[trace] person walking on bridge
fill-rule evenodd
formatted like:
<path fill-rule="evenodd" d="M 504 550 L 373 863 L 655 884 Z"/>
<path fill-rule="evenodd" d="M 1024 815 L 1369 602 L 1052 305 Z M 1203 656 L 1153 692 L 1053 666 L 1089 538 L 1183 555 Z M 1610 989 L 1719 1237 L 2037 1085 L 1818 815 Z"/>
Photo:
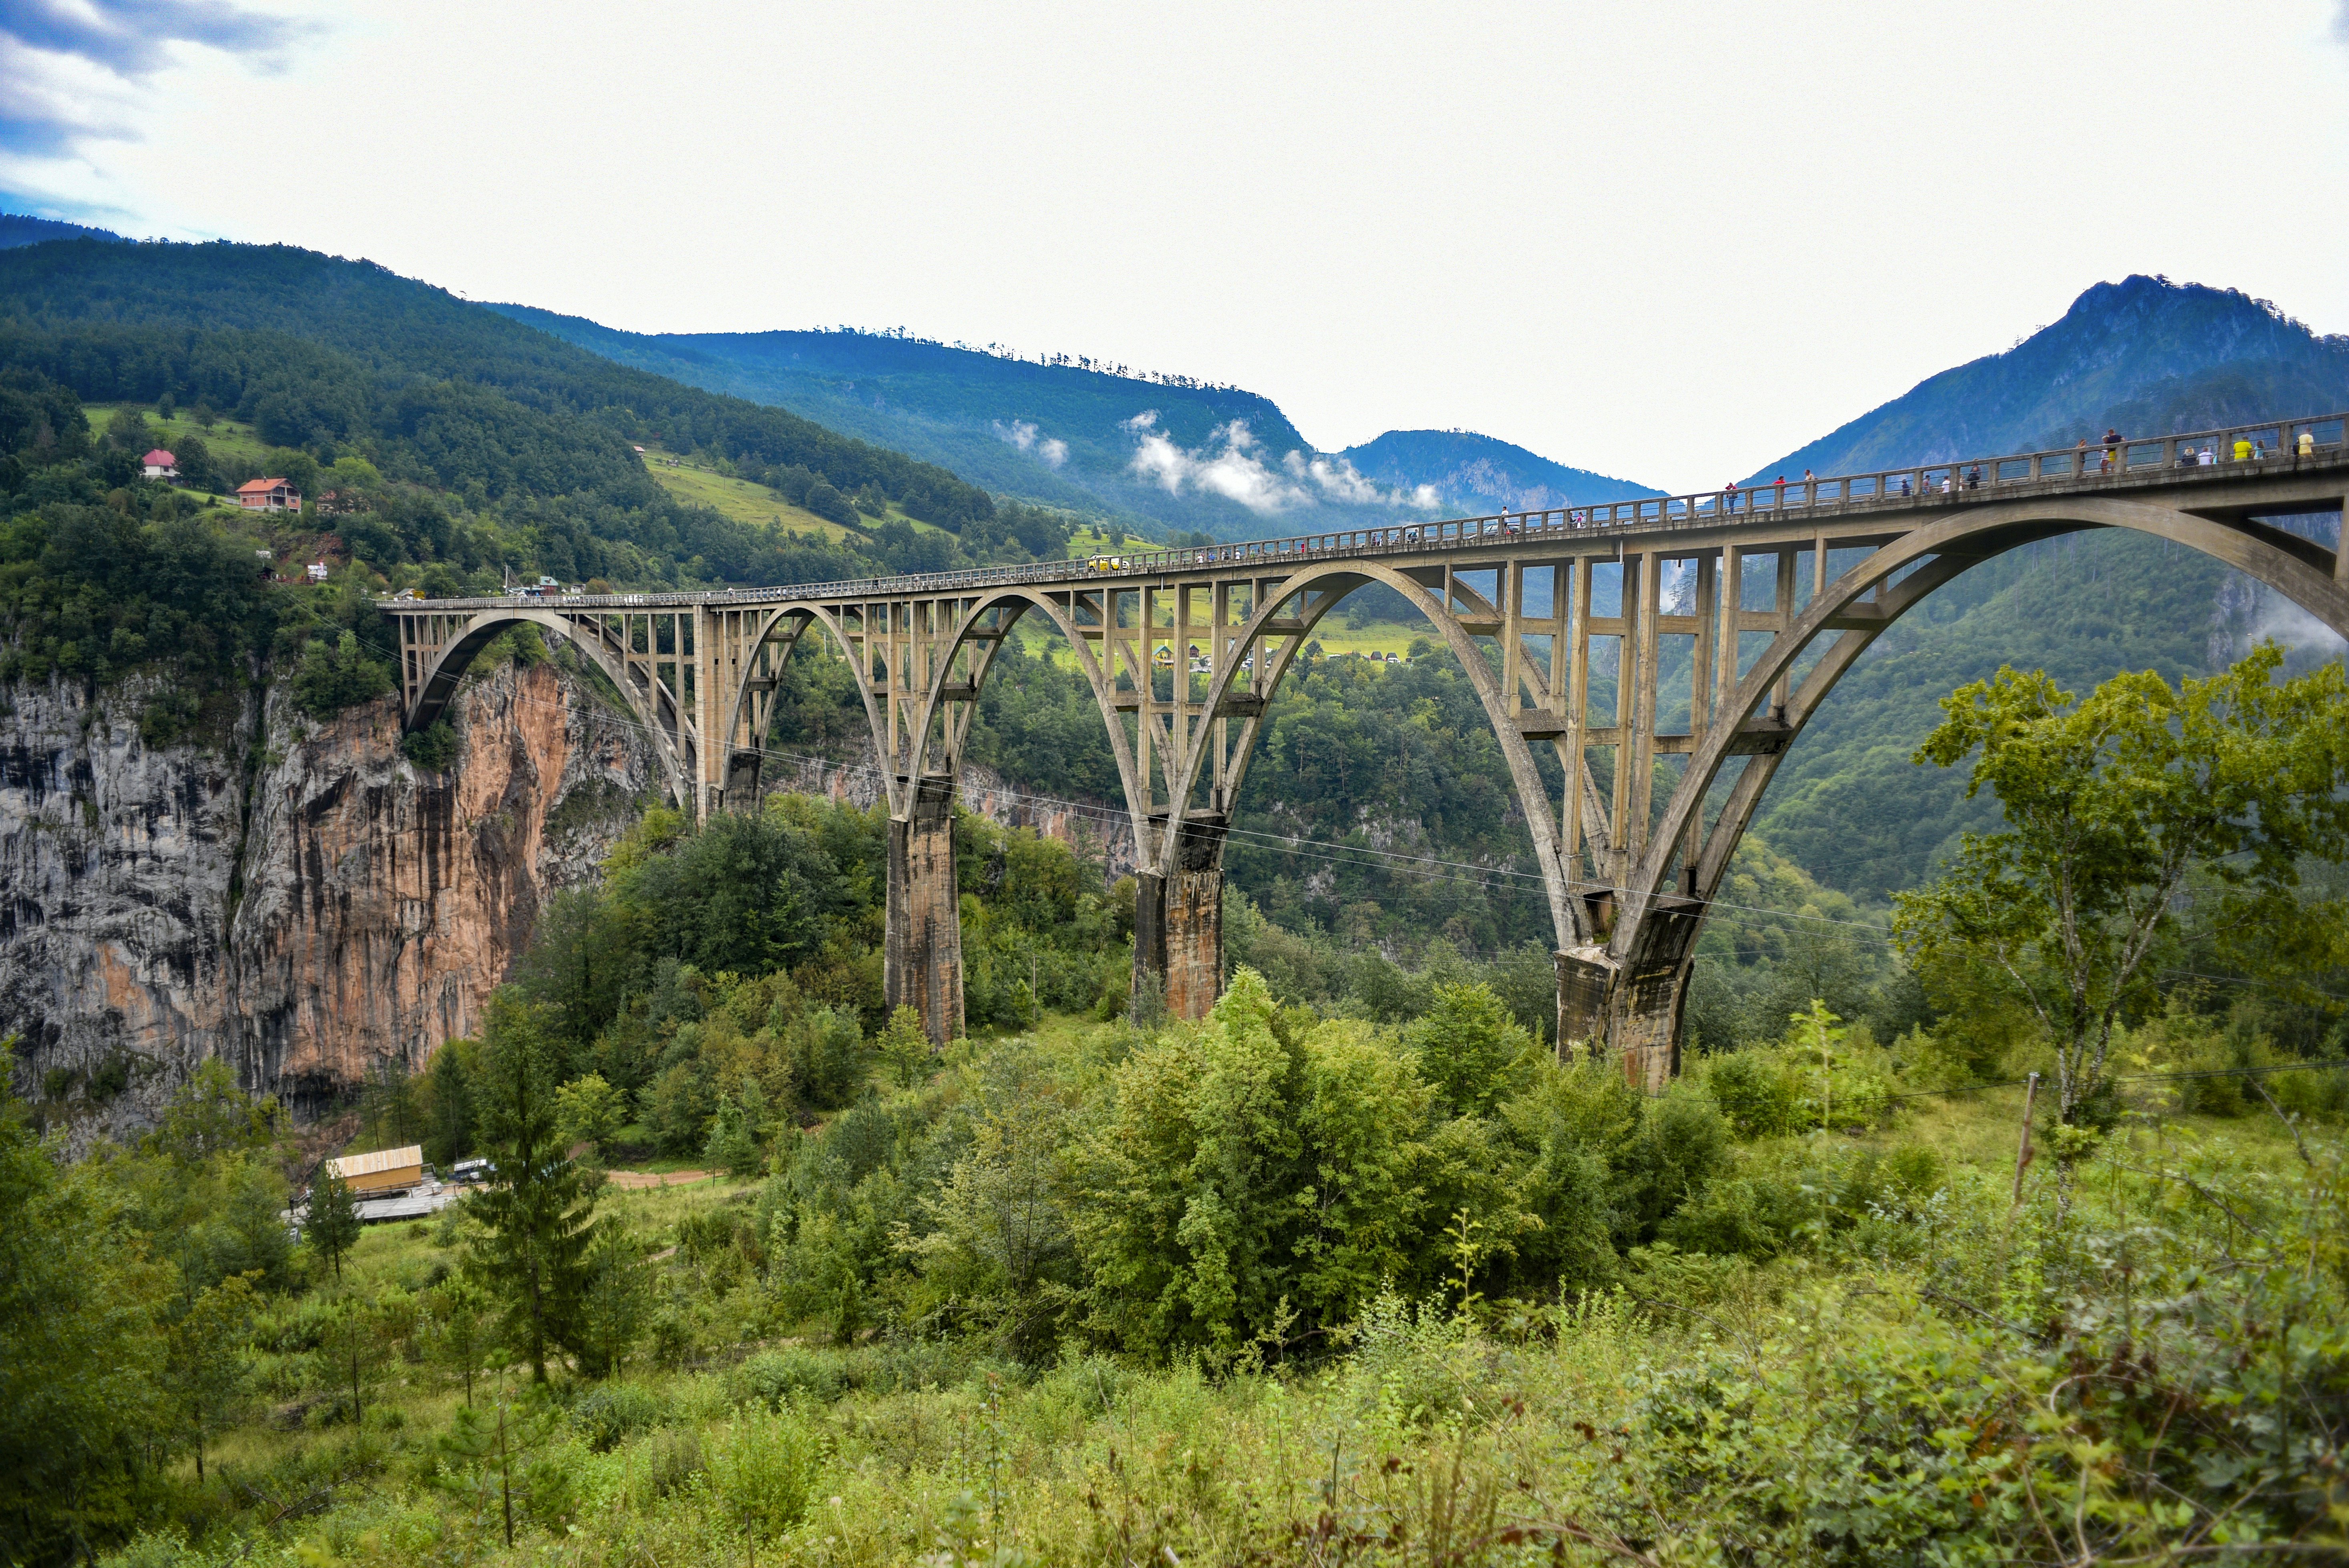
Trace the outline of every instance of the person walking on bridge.
<path fill-rule="evenodd" d="M 2312 428 L 2303 428 L 2299 433 L 2297 444 L 2297 455 L 2303 459 L 2313 456 L 2314 447 L 2314 439 Z"/>
<path fill-rule="evenodd" d="M 1726 511 L 1733 514 L 1737 508 L 1737 496 L 1739 486 L 1733 480 L 1724 485 L 1723 497 Z"/>
<path fill-rule="evenodd" d="M 2104 442 L 2103 472 L 2108 474 L 2113 472 L 2119 456 L 2122 438 L 2116 428 L 2108 427 Z"/>

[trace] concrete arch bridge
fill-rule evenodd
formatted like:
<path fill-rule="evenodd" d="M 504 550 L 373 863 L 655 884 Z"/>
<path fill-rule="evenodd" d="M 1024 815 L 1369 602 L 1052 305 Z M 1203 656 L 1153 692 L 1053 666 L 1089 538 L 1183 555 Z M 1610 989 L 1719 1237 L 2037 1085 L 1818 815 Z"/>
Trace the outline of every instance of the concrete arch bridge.
<path fill-rule="evenodd" d="M 961 972 L 949 807 L 977 701 L 996 655 L 1022 616 L 1040 615 L 1066 638 L 1092 687 L 1120 773 L 1140 860 L 1135 984 L 1161 985 L 1172 1013 L 1199 1017 L 1221 989 L 1222 847 L 1270 696 L 1327 613 L 1371 583 L 1395 589 L 1432 622 L 1471 677 L 1506 758 L 1545 882 L 1558 977 L 1558 1038 L 1603 1040 L 1636 1083 L 1657 1088 L 1671 1075 L 1695 940 L 1738 841 L 1785 751 L 1868 644 L 1933 590 L 1977 562 L 2038 540 L 2087 529 L 2131 529 L 2193 548 L 2263 583 L 2349 636 L 2349 554 L 2261 520 L 2341 509 L 2349 486 L 2344 414 L 2247 427 L 1723 491 L 959 573 L 782 587 L 665 593 L 385 601 L 398 634 L 409 727 L 432 723 L 479 648 L 509 624 L 531 623 L 566 637 L 614 683 L 657 740 L 675 797 L 698 817 L 755 800 L 778 677 L 792 650 L 812 633 L 841 651 L 854 673 L 885 779 L 891 827 L 885 968 L 888 1000 L 918 1007 L 934 1039 L 961 1031 Z"/>

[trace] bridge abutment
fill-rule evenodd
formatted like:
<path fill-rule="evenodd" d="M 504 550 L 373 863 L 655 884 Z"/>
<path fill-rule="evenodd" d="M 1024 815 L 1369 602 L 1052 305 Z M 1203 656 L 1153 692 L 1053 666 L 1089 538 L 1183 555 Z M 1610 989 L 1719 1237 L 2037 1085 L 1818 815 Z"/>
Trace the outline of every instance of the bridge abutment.
<path fill-rule="evenodd" d="M 963 981 L 950 779 L 921 779 L 916 787 L 910 818 L 890 820 L 884 963 L 885 997 L 889 1007 L 915 1006 L 933 1044 L 943 1044 L 964 1033 Z"/>
<path fill-rule="evenodd" d="M 1221 864 L 1225 823 L 1217 820 L 1186 823 L 1174 852 L 1175 868 L 1168 874 L 1145 872 L 1137 876 L 1134 974 L 1136 994 L 1154 983 L 1162 988 L 1167 1016 L 1190 1021 L 1206 1017 L 1220 997 L 1224 975 L 1222 917 L 1224 873 Z"/>

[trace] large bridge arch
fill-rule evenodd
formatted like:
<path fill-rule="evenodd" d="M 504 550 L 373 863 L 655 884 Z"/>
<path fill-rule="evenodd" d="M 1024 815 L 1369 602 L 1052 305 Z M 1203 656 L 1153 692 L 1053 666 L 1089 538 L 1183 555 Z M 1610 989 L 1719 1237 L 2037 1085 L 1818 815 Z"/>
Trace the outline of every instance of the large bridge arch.
<path fill-rule="evenodd" d="M 1075 619 L 1079 594 L 1052 593 L 1022 585 L 994 590 L 968 599 L 946 643 L 915 727 L 916 777 L 936 769 L 948 774 L 959 769 L 962 739 L 996 655 L 1019 619 L 1031 611 L 1043 614 L 1069 645 L 1095 699 L 1116 762 L 1138 853 L 1147 862 L 1154 847 L 1149 799 L 1133 743 L 1117 717 L 1114 680 L 1091 645 L 1086 626 Z M 966 661 L 957 671 L 957 655 Z"/>
<path fill-rule="evenodd" d="M 2334 568 L 2349 557 L 2253 518 L 2219 519 L 2147 502 L 2107 497 L 2082 496 L 1992 504 L 1904 532 L 1819 588 L 1806 608 L 1759 654 L 1737 685 L 1727 713 L 1696 747 L 1622 891 L 1623 909 L 1603 946 L 1561 947 L 1561 1033 L 1605 1038 L 1622 1053 L 1628 1073 L 1649 1088 L 1659 1088 L 1677 1068 L 1678 1037 L 1691 967 L 1707 909 L 1780 761 L 1864 650 L 1899 619 L 1965 570 L 2039 540 L 2100 529 L 2126 530 L 2178 543 L 2262 582 L 2349 639 L 2349 584 Z M 1784 727 L 1784 743 L 1752 758 L 1708 828 L 1703 809 L 1740 731 L 1823 634 L 1837 635 L 1772 719 Z M 1569 1020 L 1565 995 L 1579 991 L 1582 1016 Z"/>
<path fill-rule="evenodd" d="M 1531 748 L 1510 717 L 1506 692 L 1461 616 L 1415 578 L 1380 562 L 1356 562 L 1311 566 L 1283 580 L 1252 612 L 1237 634 L 1241 646 L 1262 646 L 1266 627 L 1287 618 L 1280 614 L 1293 603 L 1300 612 L 1268 670 L 1250 670 L 1249 707 L 1234 745 L 1226 810 L 1237 807 L 1237 783 L 1259 743 L 1272 697 L 1322 619 L 1355 591 L 1374 584 L 1393 588 L 1437 628 L 1471 683 L 1491 725 L 1522 802 L 1542 802 L 1548 792 Z M 1587 909 L 1574 892 L 1575 882 L 1556 824 L 1547 809 L 1525 811 L 1543 877 L 1556 946 L 1565 948 L 1586 939 Z M 1210 718 L 1226 717 L 1241 669 L 1228 660 L 1212 677 L 1202 706 Z M 1170 794 L 1185 802 L 1195 793 L 1212 757 L 1206 746 L 1194 746 Z M 1569 776 L 1565 788 L 1584 788 L 1584 779 Z M 1169 860 L 1180 853 L 1180 844 L 1168 845 Z"/>

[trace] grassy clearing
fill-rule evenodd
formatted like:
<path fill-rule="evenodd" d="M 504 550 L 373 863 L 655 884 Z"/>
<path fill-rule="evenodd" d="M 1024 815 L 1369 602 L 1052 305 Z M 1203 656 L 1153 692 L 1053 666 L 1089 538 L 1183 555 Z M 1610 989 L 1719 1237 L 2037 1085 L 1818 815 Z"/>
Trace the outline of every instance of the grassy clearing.
<path fill-rule="evenodd" d="M 683 462 L 670 467 L 671 455 L 648 449 L 645 454 L 647 471 L 662 489 L 682 501 L 711 508 L 731 520 L 755 526 L 777 528 L 835 542 L 848 536 L 848 530 L 790 503 L 762 485 Z"/>
<path fill-rule="evenodd" d="M 93 436 L 102 436 L 109 421 L 122 407 L 143 415 L 166 449 L 192 437 L 202 441 L 216 459 L 235 459 L 258 463 L 269 448 L 248 425 L 222 418 L 207 429 L 183 410 L 168 419 L 159 418 L 151 406 L 90 404 L 84 407 Z"/>

